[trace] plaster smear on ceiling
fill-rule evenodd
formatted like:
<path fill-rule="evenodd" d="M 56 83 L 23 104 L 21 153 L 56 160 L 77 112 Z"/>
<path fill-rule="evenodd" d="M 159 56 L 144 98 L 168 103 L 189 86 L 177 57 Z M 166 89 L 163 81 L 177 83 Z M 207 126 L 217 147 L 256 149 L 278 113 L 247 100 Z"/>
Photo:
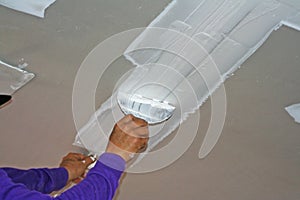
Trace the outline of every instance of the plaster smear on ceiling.
<path fill-rule="evenodd" d="M 42 18 L 44 18 L 44 13 L 46 8 L 47 8 L 57 0 L 23 0 L 19 1 L 13 0 L 0 0 L 0 5 L 13 9 L 19 11 L 36 16 Z"/>
<path fill-rule="evenodd" d="M 3 94 L 11 95 L 27 83 L 32 79 L 33 79 L 35 75 L 32 73 L 28 72 L 16 67 L 10 65 L 0 60 L 0 93 Z"/>
<path fill-rule="evenodd" d="M 116 121 L 124 116 L 117 103 L 118 92 L 123 92 L 129 94 L 137 94 L 146 97 L 168 102 L 177 107 L 174 115 L 164 123 L 150 126 L 150 138 L 147 151 L 149 151 L 173 131 L 211 95 L 239 66 L 261 46 L 271 33 L 282 25 L 287 25 L 300 31 L 300 2 L 295 0 L 178 0 L 172 2 L 128 48 L 124 54 L 129 60 L 137 66 L 130 75 L 113 94 L 95 113 L 84 127 L 79 131 L 75 140 L 75 144 L 83 147 L 96 154 L 102 153 L 106 147 L 108 135 Z M 205 136 L 199 155 L 202 159 L 209 153 L 219 137 L 219 133 Z M 146 155 L 142 154 L 140 158 Z"/>
<path fill-rule="evenodd" d="M 298 104 L 294 104 L 285 108 L 286 111 L 288 112 L 290 116 L 294 118 L 295 122 L 300 123 L 300 103 Z"/>

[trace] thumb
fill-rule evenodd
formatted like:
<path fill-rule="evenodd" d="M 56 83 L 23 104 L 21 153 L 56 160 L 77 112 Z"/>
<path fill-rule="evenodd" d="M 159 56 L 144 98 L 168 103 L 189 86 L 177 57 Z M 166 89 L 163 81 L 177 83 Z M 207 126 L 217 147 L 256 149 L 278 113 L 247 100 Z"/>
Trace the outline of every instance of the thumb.
<path fill-rule="evenodd" d="M 90 157 L 89 156 L 85 157 L 82 161 L 84 164 L 85 168 L 86 168 L 95 161 Z"/>

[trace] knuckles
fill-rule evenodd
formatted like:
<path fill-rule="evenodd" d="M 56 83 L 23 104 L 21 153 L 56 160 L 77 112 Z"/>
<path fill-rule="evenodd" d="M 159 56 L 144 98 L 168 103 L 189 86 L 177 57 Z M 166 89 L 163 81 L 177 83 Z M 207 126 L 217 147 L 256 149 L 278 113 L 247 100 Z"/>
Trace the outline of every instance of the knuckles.
<path fill-rule="evenodd" d="M 130 114 L 131 115 L 127 115 L 122 119 L 116 123 L 110 136 L 110 142 L 115 145 L 124 150 L 127 150 L 131 152 L 139 152 L 147 147 L 147 143 L 149 139 L 149 135 L 148 124 L 147 122 L 141 119 L 137 118 Z"/>

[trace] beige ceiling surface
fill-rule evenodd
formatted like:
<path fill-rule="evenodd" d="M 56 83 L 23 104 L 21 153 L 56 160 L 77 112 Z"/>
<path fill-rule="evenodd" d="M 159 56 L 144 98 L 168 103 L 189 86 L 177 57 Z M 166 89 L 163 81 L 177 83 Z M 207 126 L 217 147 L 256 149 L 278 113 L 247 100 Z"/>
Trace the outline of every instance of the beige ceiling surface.
<path fill-rule="evenodd" d="M 300 195 L 300 126 L 285 112 L 284 107 L 300 101 L 300 33 L 285 27 L 273 33 L 267 41 L 225 84 L 228 103 L 227 117 L 221 138 L 211 154 L 203 160 L 198 160 L 198 152 L 207 127 L 210 115 L 210 102 L 205 103 L 200 110 L 201 118 L 198 136 L 193 144 L 181 158 L 167 168 L 151 173 L 125 176 L 115 199 L 242 199 L 298 199 Z M 36 167 L 49 166 L 56 166 L 62 156 L 69 151 L 83 151 L 72 146 L 76 132 L 72 116 L 72 86 L 78 68 L 85 57 L 94 46 L 113 34 L 132 28 L 146 26 L 168 4 L 168 0 L 160 1 L 128 0 L 124 1 L 98 1 L 94 0 L 82 1 L 66 0 L 57 2 L 48 9 L 44 20 L 0 7 L 0 58 L 15 65 L 22 57 L 29 65 L 27 69 L 37 75 L 35 79 L 15 94 L 13 103 L 0 110 L 0 166 Z M 124 72 L 132 67 L 122 57 L 108 69 L 99 84 L 96 100 L 98 107 L 110 95 L 115 83 Z M 186 123 L 194 119 L 192 115 Z M 162 146 L 169 141 L 165 141 Z"/>

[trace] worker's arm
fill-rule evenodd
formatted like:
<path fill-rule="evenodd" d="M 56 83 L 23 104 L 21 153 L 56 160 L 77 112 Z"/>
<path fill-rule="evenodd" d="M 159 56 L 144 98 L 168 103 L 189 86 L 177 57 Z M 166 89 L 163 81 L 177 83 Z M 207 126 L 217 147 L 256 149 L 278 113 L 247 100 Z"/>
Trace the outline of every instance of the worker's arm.
<path fill-rule="evenodd" d="M 0 169 L 0 200 L 49 200 L 53 199 L 62 200 L 94 200 L 99 199 L 108 200 L 112 199 L 116 189 L 117 189 L 120 176 L 125 168 L 125 160 L 118 155 L 109 153 L 104 153 L 99 159 L 96 164 L 94 168 L 89 171 L 86 178 L 77 185 L 68 190 L 58 197 L 54 198 L 36 191 L 31 191 L 23 184 L 17 184 L 12 181 L 8 176 L 4 170 Z"/>
<path fill-rule="evenodd" d="M 6 173 L 11 180 L 15 183 L 20 183 L 25 185 L 29 190 L 34 190 L 46 194 L 59 190 L 65 186 L 69 182 L 73 180 L 78 178 L 84 174 L 87 167 L 93 162 L 91 158 L 82 154 L 78 153 L 70 153 L 64 157 L 60 165 L 60 168 L 49 169 L 47 168 L 37 169 L 23 170 L 12 168 L 2 168 Z"/>
<path fill-rule="evenodd" d="M 112 199 L 118 185 L 119 179 L 125 167 L 125 163 L 131 158 L 131 154 L 144 150 L 147 145 L 148 139 L 148 124 L 144 121 L 136 118 L 131 115 L 128 115 L 122 119 L 116 124 L 110 137 L 110 141 L 107 147 L 107 152 L 100 157 L 94 168 L 90 170 L 85 179 L 77 185 L 63 193 L 61 196 L 54 198 L 36 191 L 31 191 L 23 184 L 13 182 L 13 181 L 3 169 L 0 169 L 0 199 L 3 200 L 49 200 L 53 199 L 64 200 L 68 199 L 77 200 L 84 200 L 103 199 L 101 200 Z M 82 162 L 82 158 L 78 157 L 70 160 L 68 155 L 63 160 L 61 166 L 65 167 L 62 177 L 55 177 L 60 173 L 48 174 L 49 176 L 56 176 L 49 179 L 52 180 L 60 180 L 55 183 L 59 185 L 67 182 L 67 180 L 71 180 L 79 175 L 82 172 L 77 169 L 78 165 L 86 164 L 89 162 Z"/>
<path fill-rule="evenodd" d="M 118 186 L 120 178 L 125 168 L 125 160 L 118 155 L 109 153 L 105 153 L 100 157 L 95 166 L 95 167 L 90 170 L 87 175 L 86 178 L 77 185 L 68 190 L 56 198 L 63 200 L 67 199 L 74 200 L 80 199 L 83 200 L 97 200 L 101 199 L 106 200 L 111 200 L 113 197 Z"/>
<path fill-rule="evenodd" d="M 6 173 L 8 178 L 10 178 L 13 183 L 19 183 L 25 185 L 29 190 L 33 190 L 38 191 L 42 193 L 48 194 L 52 192 L 53 191 L 59 190 L 65 186 L 67 182 L 68 178 L 68 173 L 66 169 L 64 168 L 46 169 L 48 168 L 38 169 L 23 170 L 12 168 L 2 168 L 2 170 Z"/>

